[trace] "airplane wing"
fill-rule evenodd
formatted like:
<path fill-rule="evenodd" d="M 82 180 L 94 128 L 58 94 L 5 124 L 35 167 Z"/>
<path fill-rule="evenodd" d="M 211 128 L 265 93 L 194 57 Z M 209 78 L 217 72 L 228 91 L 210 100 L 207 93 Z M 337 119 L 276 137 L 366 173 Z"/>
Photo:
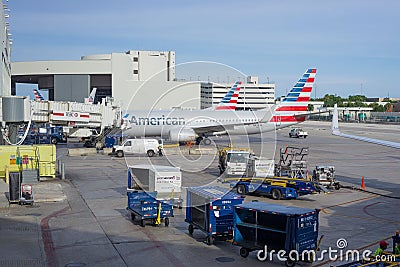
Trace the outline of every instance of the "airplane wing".
<path fill-rule="evenodd" d="M 343 133 L 340 132 L 338 124 L 338 115 L 337 104 L 335 104 L 333 114 L 331 132 L 332 130 L 332 135 L 348 138 L 365 142 L 367 142 L 379 145 L 386 146 L 399 149 L 400 147 L 400 143 L 383 140 L 370 138 L 355 135 L 351 135 Z"/>
<path fill-rule="evenodd" d="M 328 110 L 326 109 L 321 109 L 321 110 L 313 112 L 299 113 L 292 115 L 295 117 L 302 117 L 307 116 L 320 114 L 328 112 Z"/>
<path fill-rule="evenodd" d="M 213 124 L 210 124 L 202 126 L 188 126 L 197 134 L 208 134 L 216 132 L 222 132 L 226 131 L 233 130 L 235 126 L 249 125 L 254 124 L 259 122 L 247 122 L 249 123 L 243 122 L 239 122 L 241 123 L 236 123 L 226 124 L 222 125 L 217 123 Z"/>

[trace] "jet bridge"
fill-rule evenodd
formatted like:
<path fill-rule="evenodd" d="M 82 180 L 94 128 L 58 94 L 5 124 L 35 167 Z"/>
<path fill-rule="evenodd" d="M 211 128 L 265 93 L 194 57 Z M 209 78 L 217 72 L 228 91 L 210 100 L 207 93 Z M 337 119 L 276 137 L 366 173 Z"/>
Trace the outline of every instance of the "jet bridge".
<path fill-rule="evenodd" d="M 46 101 L 35 101 L 29 100 L 25 109 L 25 121 L 31 120 L 36 123 L 47 123 L 53 125 L 58 125 L 76 128 L 91 128 L 120 127 L 120 108 L 115 106 L 103 104 L 92 104 L 72 102 Z"/>
<path fill-rule="evenodd" d="M 95 129 L 100 132 L 107 128 L 119 128 L 121 125 L 121 108 L 108 99 L 103 99 L 101 104 L 82 103 L 74 102 L 50 101 L 37 101 L 31 100 L 27 97 L 6 96 L 1 98 L 2 114 L 2 128 L 3 138 L 9 143 L 15 143 L 16 138 L 16 134 L 21 127 L 29 128 L 31 124 L 58 126 L 63 126 L 64 132 L 71 134 L 78 130 L 86 130 L 90 137 L 92 130 Z M 15 140 L 10 142 L 9 140 Z"/>

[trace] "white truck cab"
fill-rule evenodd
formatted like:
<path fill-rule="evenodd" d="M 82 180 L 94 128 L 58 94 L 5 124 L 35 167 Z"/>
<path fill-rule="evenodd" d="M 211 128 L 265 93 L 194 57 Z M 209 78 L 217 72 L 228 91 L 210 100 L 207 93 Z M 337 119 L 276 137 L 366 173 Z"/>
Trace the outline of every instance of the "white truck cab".
<path fill-rule="evenodd" d="M 233 151 L 227 151 L 226 164 L 226 173 L 229 175 L 241 175 L 245 174 L 249 158 L 250 158 L 250 152 L 246 151 L 237 151 L 231 150 Z"/>
<path fill-rule="evenodd" d="M 117 157 L 122 157 L 126 154 L 147 154 L 147 156 L 152 157 L 158 153 L 159 153 L 160 149 L 162 150 L 163 146 L 161 139 L 160 141 L 156 139 L 127 139 L 120 145 L 115 145 L 113 148 L 113 153 L 115 153 Z"/>

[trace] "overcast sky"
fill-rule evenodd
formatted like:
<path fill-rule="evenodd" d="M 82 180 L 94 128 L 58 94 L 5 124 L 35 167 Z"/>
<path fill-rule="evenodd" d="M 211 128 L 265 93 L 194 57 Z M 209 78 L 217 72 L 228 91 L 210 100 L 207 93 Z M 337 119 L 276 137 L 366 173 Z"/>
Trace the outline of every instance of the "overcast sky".
<path fill-rule="evenodd" d="M 261 82 L 274 81 L 276 85 L 276 96 L 285 94 L 308 67 L 317 67 L 316 92 L 318 98 L 327 93 L 345 96 L 363 93 L 371 97 L 400 97 L 400 89 L 396 81 L 400 76 L 400 0 L 354 0 L 319 1 L 277 0 L 273 1 L 213 0 L 192 1 L 186 0 L 152 1 L 119 0 L 115 1 L 89 0 L 56 1 L 52 0 L 10 0 L 7 4 L 11 10 L 9 19 L 11 32 L 13 36 L 12 61 L 61 60 L 78 60 L 84 55 L 142 50 L 176 51 L 176 64 L 194 61 L 212 61 L 231 66 L 248 75 L 258 75 Z M 199 77 L 196 73 L 181 73 L 177 70 L 177 78 Z"/>

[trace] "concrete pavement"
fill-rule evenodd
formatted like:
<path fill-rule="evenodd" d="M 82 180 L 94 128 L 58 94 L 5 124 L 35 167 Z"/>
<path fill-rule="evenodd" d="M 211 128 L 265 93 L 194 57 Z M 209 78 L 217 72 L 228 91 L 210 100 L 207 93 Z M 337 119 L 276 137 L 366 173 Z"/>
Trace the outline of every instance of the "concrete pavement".
<path fill-rule="evenodd" d="M 117 158 L 99 154 L 85 156 L 67 157 L 64 148 L 60 148 L 59 158 L 66 164 L 67 181 L 55 180 L 41 183 L 35 196 L 37 201 L 33 207 L 13 205 L 9 207 L 4 194 L 9 188 L 0 182 L 0 234 L 2 238 L 0 266 L 149 266 L 153 265 L 168 266 L 258 266 L 262 265 L 275 266 L 285 266 L 279 261 L 260 263 L 253 252 L 248 258 L 239 257 L 239 248 L 227 242 L 218 242 L 213 246 L 208 246 L 204 243 L 205 234 L 196 229 L 192 238 L 187 231 L 188 224 L 184 222 L 185 210 L 176 209 L 169 228 L 164 226 L 154 227 L 147 225 L 143 228 L 136 222 L 131 221 L 126 211 L 126 166 L 130 164 L 139 164 L 149 162 L 148 157 L 132 156 L 124 158 Z M 338 179 L 349 185 L 360 186 L 363 175 L 368 189 L 380 195 L 345 189 L 326 194 L 304 196 L 296 200 L 282 200 L 279 204 L 320 209 L 320 235 L 325 235 L 320 249 L 336 248 L 336 241 L 341 238 L 346 239 L 349 249 L 375 249 L 379 241 L 392 235 L 396 229 L 400 229 L 400 215 L 398 210 L 400 186 L 397 175 L 400 158 L 397 150 L 331 136 L 329 132 L 329 123 L 307 122 L 301 125 L 311 135 L 306 139 L 292 139 L 287 136 L 288 130 L 281 130 L 276 133 L 277 149 L 289 143 L 310 146 L 309 169 L 318 164 L 331 164 L 336 166 Z M 216 160 L 207 156 L 201 161 L 194 155 L 185 155 L 176 150 L 163 158 L 156 157 L 150 160 L 155 164 L 180 166 L 184 171 L 183 182 L 184 186 L 189 186 L 216 183 L 218 172 Z M 400 134 L 391 127 L 384 126 L 381 131 L 371 131 L 370 136 L 376 138 Z M 264 197 L 246 196 L 246 201 L 256 200 L 274 203 L 278 202 Z M 313 264 L 317 266 L 339 265 L 339 262 L 320 261 Z M 263 139 L 256 136 L 249 139 L 256 145 L 257 141 L 270 142 L 270 137 Z M 353 131 L 370 129 L 358 124 L 358 128 L 351 125 Z M 206 160 L 208 168 L 201 171 L 195 171 L 202 168 Z M 217 143 L 225 143 L 226 139 L 216 139 Z M 266 144 L 270 149 L 274 148 L 270 144 Z M 347 127 L 340 127 L 344 132 Z M 40 199 L 48 201 L 40 203 Z"/>

